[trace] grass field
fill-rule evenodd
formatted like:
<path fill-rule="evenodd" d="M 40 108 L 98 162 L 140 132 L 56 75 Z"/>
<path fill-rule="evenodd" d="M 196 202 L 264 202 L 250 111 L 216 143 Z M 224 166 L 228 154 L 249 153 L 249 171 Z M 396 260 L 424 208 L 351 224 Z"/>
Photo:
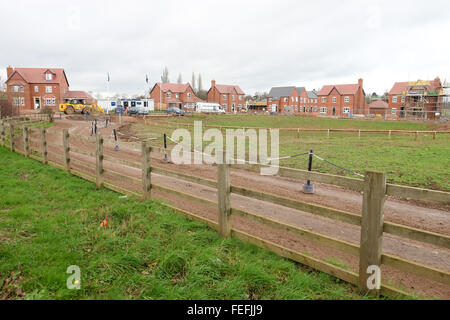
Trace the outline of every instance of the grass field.
<path fill-rule="evenodd" d="M 225 240 L 219 237 L 216 232 L 198 223 L 192 222 L 173 212 L 157 201 L 142 201 L 132 198 L 121 198 L 119 194 L 108 190 L 96 190 L 93 183 L 80 179 L 60 170 L 10 152 L 0 146 L 0 299 L 364 299 L 368 298 L 357 294 L 354 287 L 326 274 L 314 271 L 251 245 L 235 240 Z M 78 265 L 81 269 L 81 290 L 66 289 L 66 268 L 71 265 Z M 105 218 L 110 222 L 105 229 L 99 225 Z"/>
<path fill-rule="evenodd" d="M 362 133 L 359 140 L 357 133 L 342 133 L 332 132 L 328 140 L 326 132 L 301 132 L 299 139 L 296 132 L 280 131 L 280 156 L 294 155 L 311 150 L 319 156 L 345 168 L 361 173 L 367 170 L 375 170 L 387 172 L 388 182 L 447 191 L 450 191 L 450 134 L 438 134 L 435 141 L 432 135 L 420 136 L 416 142 L 413 135 L 395 135 L 389 140 L 387 134 L 371 133 Z M 223 116 L 179 117 L 176 121 L 185 122 L 192 122 L 197 119 L 203 119 L 204 124 L 212 125 L 258 127 L 293 127 L 325 129 L 408 130 L 433 130 L 442 124 L 410 122 L 352 120 L 345 120 L 280 116 L 276 117 L 266 116 L 246 116 Z M 345 171 L 332 166 L 325 162 L 314 159 L 313 164 L 313 171 L 350 176 L 356 177 Z M 150 131 L 150 136 L 165 132 L 170 134 L 173 129 L 166 129 L 161 127 L 140 125 L 132 126 L 136 134 L 145 134 Z M 280 165 L 303 169 L 307 169 L 307 156 L 280 161 Z M 161 146 L 163 140 L 158 140 L 157 144 Z"/>

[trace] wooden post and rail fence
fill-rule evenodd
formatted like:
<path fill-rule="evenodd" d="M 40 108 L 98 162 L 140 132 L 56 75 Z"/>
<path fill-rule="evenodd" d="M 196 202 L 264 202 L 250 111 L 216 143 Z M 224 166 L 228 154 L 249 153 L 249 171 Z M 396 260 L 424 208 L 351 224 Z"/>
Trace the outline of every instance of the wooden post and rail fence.
<path fill-rule="evenodd" d="M 449 249 L 450 249 L 450 236 L 384 221 L 384 204 L 386 196 L 391 196 L 432 202 L 446 205 L 450 204 L 450 192 L 439 191 L 396 185 L 386 183 L 386 173 L 367 171 L 364 180 L 283 167 L 279 167 L 279 176 L 312 181 L 339 186 L 363 193 L 363 206 L 361 215 L 263 192 L 232 185 L 230 181 L 230 169 L 235 166 L 250 170 L 261 165 L 241 165 L 217 164 L 217 180 L 210 180 L 153 166 L 150 162 L 150 152 L 165 153 L 165 149 L 150 146 L 146 140 L 142 144 L 118 142 L 104 138 L 99 133 L 94 137 L 74 135 L 63 129 L 61 144 L 47 144 L 46 129 L 23 128 L 23 148 L 15 149 L 14 127 L 1 121 L 0 131 L 2 146 L 9 146 L 12 150 L 32 158 L 57 167 L 94 183 L 99 188 L 105 187 L 118 192 L 149 199 L 153 190 L 171 194 L 214 208 L 218 213 L 218 220 L 214 221 L 193 213 L 168 205 L 168 207 L 190 219 L 202 222 L 218 231 L 221 236 L 229 238 L 233 237 L 277 253 L 282 256 L 321 271 L 358 286 L 360 291 L 366 293 L 391 296 L 410 294 L 384 283 L 378 288 L 368 287 L 369 267 L 374 266 L 379 268 L 384 265 L 450 286 L 450 273 L 445 271 L 381 252 L 384 233 Z M 360 238 L 359 245 L 278 221 L 232 206 L 231 194 L 234 194 L 306 212 L 360 227 Z M 359 257 L 359 273 L 351 271 L 239 230 L 231 223 L 234 215 L 317 243 Z M 160 185 L 151 182 L 151 172 L 217 189 L 217 202 Z M 118 143 L 125 147 L 141 148 L 141 163 L 117 158 L 103 153 L 104 144 L 112 146 Z M 104 161 L 142 170 L 142 176 L 138 178 L 104 168 Z M 140 192 L 121 187 L 105 178 L 104 173 L 134 184 Z M 71 138 L 92 144 L 96 151 L 92 152 L 71 146 Z M 72 153 L 87 156 L 95 162 L 95 168 L 88 162 L 72 157 Z M 5 127 L 14 128 L 6 132 Z M 52 147 L 51 153 L 47 147 Z"/>
<path fill-rule="evenodd" d="M 276 129 L 287 132 L 297 132 L 297 138 L 300 138 L 302 132 L 327 132 L 327 138 L 330 138 L 330 134 L 333 132 L 338 133 L 356 133 L 359 139 L 361 139 L 362 134 L 366 133 L 383 134 L 387 134 L 388 139 L 390 140 L 394 134 L 401 135 L 413 135 L 415 141 L 418 141 L 419 136 L 432 135 L 434 141 L 436 139 L 438 134 L 450 134 L 450 130 L 443 130 L 439 131 L 435 130 L 375 130 L 349 129 L 323 129 L 301 128 L 277 128 L 255 127 L 248 127 L 217 125 L 208 125 L 202 124 L 202 128 L 216 128 L 221 130 L 226 129 L 253 129 L 258 130 L 265 129 L 269 130 Z M 150 123 L 155 126 L 177 129 L 183 126 L 189 128 L 187 129 L 193 128 L 193 124 L 186 122 L 179 122 L 156 120 Z M 145 125 L 149 122 L 145 121 Z"/>

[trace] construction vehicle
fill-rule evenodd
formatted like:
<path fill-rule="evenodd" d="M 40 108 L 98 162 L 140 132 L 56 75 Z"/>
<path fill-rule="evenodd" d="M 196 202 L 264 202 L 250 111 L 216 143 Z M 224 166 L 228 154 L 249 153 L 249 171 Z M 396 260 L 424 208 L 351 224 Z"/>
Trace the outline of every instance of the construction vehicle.
<path fill-rule="evenodd" d="M 104 113 L 104 111 L 102 107 L 95 104 L 90 105 L 85 103 L 85 99 L 72 99 L 70 100 L 66 100 L 66 102 L 64 103 L 59 105 L 59 111 L 69 115 L 71 114 L 78 113 L 85 114 L 89 112 L 90 113 L 97 111 L 97 112 Z"/>

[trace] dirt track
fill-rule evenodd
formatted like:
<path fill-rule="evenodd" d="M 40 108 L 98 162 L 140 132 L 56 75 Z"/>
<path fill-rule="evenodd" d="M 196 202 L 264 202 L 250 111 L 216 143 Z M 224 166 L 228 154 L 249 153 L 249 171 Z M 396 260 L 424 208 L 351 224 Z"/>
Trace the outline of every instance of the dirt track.
<path fill-rule="evenodd" d="M 316 184 L 316 195 L 307 195 L 300 192 L 303 181 L 278 177 L 269 177 L 243 170 L 231 169 L 231 181 L 233 185 L 266 192 L 360 214 L 363 196 L 359 193 L 328 185 Z M 269 203 L 242 197 L 237 195 L 232 195 L 232 206 L 246 210 L 276 220 L 353 243 L 359 244 L 359 227 Z M 233 227 L 292 249 L 326 260 L 331 259 L 342 262 L 354 271 L 358 272 L 358 260 L 355 256 L 322 246 L 302 238 L 295 236 L 237 217 L 233 217 Z M 447 208 L 430 208 L 405 201 L 387 199 L 385 209 L 385 220 L 443 234 L 450 235 L 450 214 Z M 383 240 L 383 252 L 450 272 L 450 250 L 385 234 Z M 450 299 L 450 287 L 433 281 L 424 279 L 383 265 L 383 281 L 388 279 L 406 289 L 413 289 L 422 295 Z M 216 201 L 217 194 L 215 189 L 152 173 L 152 182 L 211 200 Z M 152 166 L 163 168 L 178 172 L 209 179 L 216 180 L 216 167 L 207 165 L 179 166 L 162 162 L 162 154 L 152 153 Z M 62 145 L 61 130 L 68 127 L 70 133 L 81 135 L 90 135 L 90 123 L 82 121 L 64 120 L 56 120 L 55 126 L 48 130 L 48 143 Z M 153 195 L 184 209 L 217 221 L 217 210 L 213 208 L 169 194 L 153 191 Z M 127 149 L 116 152 L 108 143 L 104 148 L 104 154 L 140 163 L 141 159 L 140 150 Z M 141 170 L 105 161 L 103 167 L 138 178 L 141 178 Z M 133 190 L 140 191 L 141 186 L 128 183 L 105 173 L 106 180 Z M 95 145 L 74 138 L 69 141 L 72 146 L 88 151 L 95 152 Z M 90 173 L 95 173 L 95 159 L 87 156 L 71 153 L 71 157 L 93 164 Z M 115 125 L 106 129 L 99 129 L 104 137 L 111 138 L 113 128 L 119 127 Z M 48 145 L 48 150 L 62 154 L 61 148 Z M 50 154 L 48 158 L 61 164 L 61 160 Z M 72 162 L 73 167 L 81 171 L 87 170 Z M 17 140 L 17 147 L 21 150 L 21 141 Z"/>

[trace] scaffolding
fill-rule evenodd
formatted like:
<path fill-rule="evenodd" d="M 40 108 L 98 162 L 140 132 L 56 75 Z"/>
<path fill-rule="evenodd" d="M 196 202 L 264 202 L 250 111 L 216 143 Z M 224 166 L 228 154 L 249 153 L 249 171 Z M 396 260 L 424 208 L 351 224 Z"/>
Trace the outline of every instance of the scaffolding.
<path fill-rule="evenodd" d="M 441 117 L 446 119 L 450 119 L 450 83 L 448 82 L 444 82 L 441 94 L 440 94 L 438 103 L 438 107 L 441 113 Z"/>
<path fill-rule="evenodd" d="M 440 102 L 445 100 L 441 98 L 444 92 L 442 84 L 440 81 L 438 87 L 431 87 L 431 81 L 418 80 L 414 82 L 409 82 L 407 89 L 403 92 L 402 101 L 404 106 L 401 116 L 406 118 L 424 120 L 440 118 L 441 116 L 441 107 Z"/>

